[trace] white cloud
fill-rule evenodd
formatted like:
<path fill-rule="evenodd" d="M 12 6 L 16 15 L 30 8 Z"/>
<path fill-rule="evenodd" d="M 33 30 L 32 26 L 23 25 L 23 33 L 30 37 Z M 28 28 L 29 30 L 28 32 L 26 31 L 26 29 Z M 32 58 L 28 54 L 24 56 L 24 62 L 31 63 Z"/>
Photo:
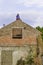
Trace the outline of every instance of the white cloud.
<path fill-rule="evenodd" d="M 19 12 L 22 18 L 24 18 L 24 20 L 29 20 L 27 21 L 28 23 L 32 24 L 32 27 L 34 25 L 35 26 L 39 26 L 37 25 L 43 26 L 43 0 L 17 0 L 19 1 L 15 0 L 0 0 L 0 21 L 3 22 L 4 21 L 8 21 L 9 23 L 8 19 L 9 17 L 11 22 L 12 20 L 11 19 L 13 18 L 13 21 L 15 17 L 18 12 Z M 28 21 L 30 21 L 32 22 L 28 22 Z M 2 24 L 1 22 L 0 25 Z M 3 21 L 3 19 L 4 19 L 4 20 Z"/>
<path fill-rule="evenodd" d="M 3 2 L 3 0 L 0 0 L 0 4 L 4 3 Z"/>
<path fill-rule="evenodd" d="M 43 6 L 43 0 L 24 0 L 24 5 L 28 7 L 34 5 L 39 6 L 37 7 L 42 6 Z"/>
<path fill-rule="evenodd" d="M 38 16 L 34 23 L 34 27 L 39 26 L 41 26 L 42 28 L 43 24 L 43 17 L 42 19 L 39 15 L 39 18 Z"/>
<path fill-rule="evenodd" d="M 23 11 L 22 14 L 24 18 L 28 20 L 27 24 L 28 23 L 29 25 L 29 19 L 30 21 L 30 25 L 32 23 L 33 28 L 34 27 L 39 26 L 43 26 L 43 12 L 38 11 L 34 10 L 30 11 L 31 10 L 27 11 Z M 26 14 L 26 12 L 27 12 L 27 13 Z"/>

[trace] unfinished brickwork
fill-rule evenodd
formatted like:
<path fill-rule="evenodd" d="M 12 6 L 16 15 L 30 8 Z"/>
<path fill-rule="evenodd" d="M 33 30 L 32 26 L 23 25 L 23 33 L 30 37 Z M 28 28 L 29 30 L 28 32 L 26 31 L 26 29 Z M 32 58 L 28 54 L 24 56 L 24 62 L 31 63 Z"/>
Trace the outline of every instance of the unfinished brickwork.
<path fill-rule="evenodd" d="M 21 19 L 17 19 L 17 20 L 8 25 L 5 26 L 0 29 L 0 65 L 16 65 L 17 61 L 18 60 L 22 57 L 24 60 L 25 58 L 26 57 L 28 52 L 30 48 L 30 46 L 31 46 L 33 53 L 34 56 L 38 55 L 37 54 L 37 43 L 38 45 L 37 40 L 38 35 L 42 34 L 40 32 L 29 25 L 23 22 L 22 21 Z M 40 49 L 40 46 L 39 47 Z"/>

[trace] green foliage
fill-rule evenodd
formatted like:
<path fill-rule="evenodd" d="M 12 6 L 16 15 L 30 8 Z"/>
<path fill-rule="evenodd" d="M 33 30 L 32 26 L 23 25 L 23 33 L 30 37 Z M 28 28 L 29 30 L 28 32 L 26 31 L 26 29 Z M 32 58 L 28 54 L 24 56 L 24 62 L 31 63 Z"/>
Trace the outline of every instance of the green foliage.
<path fill-rule="evenodd" d="M 30 57 L 28 61 L 27 60 L 27 64 L 32 65 L 33 62 L 34 64 L 33 58 Z"/>
<path fill-rule="evenodd" d="M 43 33 L 41 35 L 42 37 L 42 41 L 43 39 Z"/>
<path fill-rule="evenodd" d="M 35 65 L 34 61 L 34 57 L 32 48 L 30 46 L 30 52 L 29 50 L 28 55 L 26 59 L 26 64 L 29 65 Z"/>
<path fill-rule="evenodd" d="M 42 31 L 41 37 L 42 35 L 42 41 L 43 39 L 43 27 L 37 26 L 36 29 L 38 29 L 41 33 Z"/>
<path fill-rule="evenodd" d="M 25 65 L 25 60 L 22 59 L 22 56 L 17 62 L 17 64 L 15 65 Z"/>
<path fill-rule="evenodd" d="M 36 29 L 38 29 L 41 33 L 41 29 L 40 26 L 37 26 Z"/>

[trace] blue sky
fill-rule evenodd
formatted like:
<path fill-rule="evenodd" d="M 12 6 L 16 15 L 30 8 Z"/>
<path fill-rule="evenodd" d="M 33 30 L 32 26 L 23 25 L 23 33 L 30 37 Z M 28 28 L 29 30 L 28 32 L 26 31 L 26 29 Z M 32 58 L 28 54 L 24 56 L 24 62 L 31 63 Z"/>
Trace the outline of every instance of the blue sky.
<path fill-rule="evenodd" d="M 43 0 L 0 0 L 0 27 L 4 26 L 3 25 L 3 24 L 7 24 L 6 25 L 12 22 L 16 19 L 16 14 L 19 13 L 22 20 L 28 24 L 34 27 L 39 26 L 41 26 L 42 28 L 43 24 Z"/>

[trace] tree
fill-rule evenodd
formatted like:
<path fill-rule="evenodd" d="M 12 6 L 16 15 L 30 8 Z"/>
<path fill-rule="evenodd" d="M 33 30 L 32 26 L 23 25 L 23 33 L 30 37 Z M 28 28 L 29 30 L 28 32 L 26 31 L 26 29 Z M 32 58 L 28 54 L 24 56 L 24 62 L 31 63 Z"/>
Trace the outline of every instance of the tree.
<path fill-rule="evenodd" d="M 41 29 L 40 26 L 37 26 L 36 29 L 38 29 L 41 33 Z"/>
<path fill-rule="evenodd" d="M 22 57 L 17 61 L 17 65 L 25 65 L 25 60 L 22 59 Z"/>
<path fill-rule="evenodd" d="M 41 36 L 43 41 L 43 27 L 37 26 L 36 29 L 40 31 L 41 32 L 42 32 Z"/>
<path fill-rule="evenodd" d="M 33 53 L 33 51 L 31 47 L 30 48 L 30 49 L 28 53 L 28 55 L 26 59 L 26 64 L 29 65 L 34 65 L 34 57 L 32 53 Z"/>

